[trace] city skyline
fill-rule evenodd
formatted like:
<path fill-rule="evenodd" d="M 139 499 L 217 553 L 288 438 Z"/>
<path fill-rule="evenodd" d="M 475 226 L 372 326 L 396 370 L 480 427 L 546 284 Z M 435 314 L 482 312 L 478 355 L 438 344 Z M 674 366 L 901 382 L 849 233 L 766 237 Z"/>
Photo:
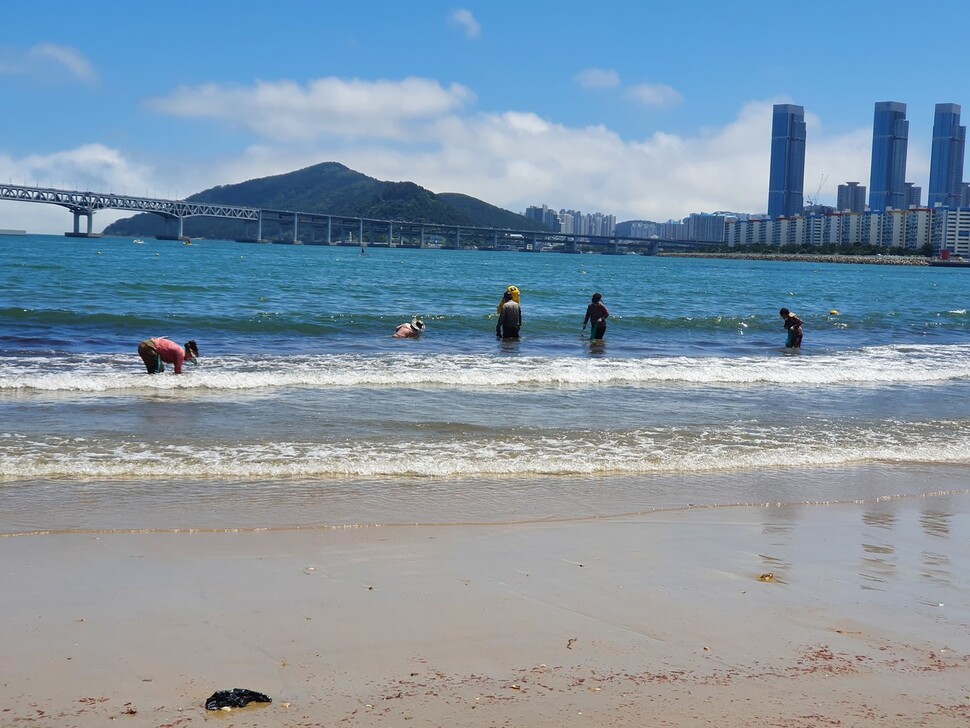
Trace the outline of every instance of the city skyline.
<path fill-rule="evenodd" d="M 171 198 L 334 160 L 379 180 L 409 180 L 436 192 L 462 192 L 514 211 L 547 199 L 566 209 L 600 209 L 621 219 L 680 219 L 694 212 L 725 210 L 765 213 L 772 105 L 795 102 L 806 109 L 805 193 L 834 206 L 840 182 L 868 180 L 873 101 L 893 98 L 909 105 L 908 181 L 929 189 L 934 103 L 963 101 L 919 63 L 902 64 L 896 73 L 867 78 L 865 84 L 833 83 L 844 71 L 846 46 L 862 60 L 894 52 L 899 20 L 905 17 L 912 58 L 933 57 L 934 67 L 960 67 L 963 23 L 940 24 L 895 0 L 884 2 L 879 13 L 824 0 L 813 8 L 815 17 L 839 16 L 823 38 L 771 31 L 805 21 L 799 7 L 778 6 L 769 15 L 709 1 L 647 7 L 607 0 L 593 9 L 578 4 L 444 3 L 279 4 L 273 14 L 254 2 L 169 3 L 161 23 L 152 8 L 102 0 L 95 12 L 78 15 L 67 6 L 19 4 L 6 8 L 5 25 L 18 31 L 0 45 L 0 85 L 8 112 L 0 120 L 0 179 L 15 183 Z M 43 206 L 2 202 L 0 226 L 58 233 L 66 229 L 66 214 Z M 758 43 L 730 43 L 732 28 L 757 29 Z M 938 11 L 956 19 L 970 14 L 962 4 L 941 0 Z M 100 228 L 122 215 L 104 211 L 96 219 Z M 159 28 L 158 39 L 145 41 L 148 26 Z M 645 42 L 649 53 L 631 52 Z"/>

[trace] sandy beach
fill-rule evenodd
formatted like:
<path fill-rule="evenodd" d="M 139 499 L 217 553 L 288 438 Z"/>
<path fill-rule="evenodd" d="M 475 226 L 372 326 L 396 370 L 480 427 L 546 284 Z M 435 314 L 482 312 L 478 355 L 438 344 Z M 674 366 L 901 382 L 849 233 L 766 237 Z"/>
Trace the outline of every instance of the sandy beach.
<path fill-rule="evenodd" d="M 0 725 L 7 726 L 320 726 L 339 725 L 530 726 L 965 726 L 970 718 L 970 605 L 968 589 L 970 495 L 946 494 L 851 504 L 704 508 L 602 519 L 506 524 L 203 532 L 67 533 L 0 537 L 0 566 L 4 587 L 0 625 Z M 227 712 L 206 712 L 202 705 L 211 693 L 236 686 L 267 693 L 274 701 Z"/>

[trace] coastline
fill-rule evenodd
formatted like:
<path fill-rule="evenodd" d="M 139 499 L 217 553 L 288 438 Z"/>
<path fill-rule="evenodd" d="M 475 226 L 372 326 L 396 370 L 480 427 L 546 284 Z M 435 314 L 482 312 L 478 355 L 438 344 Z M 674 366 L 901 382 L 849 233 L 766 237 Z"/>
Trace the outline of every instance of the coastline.
<path fill-rule="evenodd" d="M 786 254 L 764 253 L 742 253 L 658 252 L 655 257 L 699 258 L 745 260 L 759 260 L 793 262 L 887 265 L 916 266 L 931 266 L 930 259 L 918 256 L 900 256 L 886 255 L 878 256 L 826 254 Z"/>
<path fill-rule="evenodd" d="M 552 522 L 209 532 L 68 533 L 0 538 L 0 569 L 6 574 L 0 640 L 8 648 L 0 672 L 0 724 L 90 728 L 115 719 L 133 726 L 194 725 L 225 718 L 234 726 L 415 725 L 643 726 L 728 725 L 816 726 L 965 725 L 970 715 L 966 686 L 970 677 L 970 607 L 962 596 L 968 579 L 970 495 L 965 492 L 843 504 L 743 506 Z M 201 706 L 210 694 L 233 686 L 265 692 L 274 702 L 213 715 Z"/>

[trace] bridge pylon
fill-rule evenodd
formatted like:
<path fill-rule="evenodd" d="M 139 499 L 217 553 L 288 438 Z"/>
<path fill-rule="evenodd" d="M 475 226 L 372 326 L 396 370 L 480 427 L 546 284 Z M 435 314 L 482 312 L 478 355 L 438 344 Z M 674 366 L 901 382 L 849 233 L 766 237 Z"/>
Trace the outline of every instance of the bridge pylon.
<path fill-rule="evenodd" d="M 70 237 L 92 238 L 101 237 L 101 234 L 92 232 L 93 224 L 93 210 L 84 210 L 72 209 L 73 219 L 73 232 L 65 232 L 65 236 Z M 81 233 L 80 226 L 80 219 L 82 216 L 86 218 L 86 231 Z"/>

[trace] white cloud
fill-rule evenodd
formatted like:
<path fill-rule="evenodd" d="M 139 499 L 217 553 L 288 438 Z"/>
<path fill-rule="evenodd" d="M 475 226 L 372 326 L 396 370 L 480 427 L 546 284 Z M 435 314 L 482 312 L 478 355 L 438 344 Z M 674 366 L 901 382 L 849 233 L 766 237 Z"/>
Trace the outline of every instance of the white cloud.
<path fill-rule="evenodd" d="M 403 141 L 394 136 L 361 135 L 352 129 L 355 117 L 365 127 L 373 114 L 365 105 L 352 112 L 353 103 L 342 105 L 343 122 L 322 135 L 288 136 L 271 127 L 259 142 L 228 159 L 174 160 L 170 167 L 160 162 L 152 168 L 129 160 L 122 152 L 97 144 L 49 155 L 15 159 L 0 157 L 0 180 L 162 197 L 184 196 L 210 187 L 291 171 L 324 161 L 336 161 L 377 179 L 415 182 L 435 192 L 461 192 L 517 212 L 534 203 L 617 215 L 618 220 L 680 218 L 692 212 L 723 210 L 762 212 L 766 209 L 772 99 L 746 103 L 730 123 L 689 135 L 656 131 L 643 139 L 626 139 L 605 126 L 571 127 L 523 110 L 498 113 L 463 112 L 452 95 L 431 83 L 442 97 L 433 114 L 426 105 L 413 114 L 420 122 L 420 135 Z M 867 184 L 871 130 L 865 127 L 839 136 L 826 137 L 819 118 L 809 115 L 805 192 L 813 195 L 823 174 L 827 178 L 819 201 L 833 205 L 837 184 L 851 179 Z M 71 217 L 57 207 L 25 203 L 0 203 L 0 227 L 21 227 L 40 232 L 62 232 L 70 227 Z M 233 97 L 247 112 L 270 113 L 255 103 L 254 98 Z M 99 229 L 122 213 L 101 212 L 94 218 Z M 50 221 L 41 227 L 31 217 L 40 208 Z M 925 160 L 911 158 L 911 169 L 926 168 Z M 226 122 L 223 112 L 211 115 Z M 380 98 L 397 98 L 396 91 Z"/>
<path fill-rule="evenodd" d="M 449 23 L 463 28 L 468 38 L 478 38 L 480 35 L 480 25 L 472 13 L 468 9 L 460 8 L 454 10 L 449 17 Z"/>
<path fill-rule="evenodd" d="M 50 43 L 40 43 L 25 51 L 8 47 L 0 50 L 0 75 L 21 76 L 49 81 L 78 81 L 90 85 L 96 85 L 99 81 L 99 76 L 93 65 L 84 55 L 74 48 Z"/>
<path fill-rule="evenodd" d="M 639 84 L 630 87 L 626 93 L 627 98 L 646 106 L 661 109 L 667 109 L 680 104 L 683 100 L 682 96 L 676 89 L 664 84 Z"/>
<path fill-rule="evenodd" d="M 77 79 L 87 83 L 97 83 L 98 75 L 90 61 L 82 54 L 74 48 L 48 43 L 35 45 L 29 52 L 29 56 L 39 63 L 52 62 L 61 66 L 67 70 Z"/>
<path fill-rule="evenodd" d="M 421 134 L 420 122 L 453 111 L 474 100 L 473 94 L 458 83 L 443 88 L 437 81 L 413 77 L 398 81 L 369 81 L 329 77 L 312 81 L 304 86 L 290 81 L 258 82 L 253 87 L 208 85 L 197 87 L 181 87 L 167 97 L 149 101 L 150 108 L 168 114 L 190 118 L 211 118 L 239 124 L 266 138 L 279 141 L 306 141 L 329 135 L 345 137 L 412 140 Z"/>
<path fill-rule="evenodd" d="M 32 155 L 18 159 L 0 154 L 0 181 L 8 184 L 101 192 L 113 192 L 143 196 L 161 196 L 147 186 L 155 179 L 153 170 L 143 165 L 131 162 L 119 151 L 100 144 L 87 144 L 74 149 L 57 152 L 47 155 Z M 3 202 L 0 206 L 0 228 L 26 229 L 32 232 L 57 234 L 72 229 L 74 217 L 62 207 L 43 203 Z M 95 213 L 94 221 L 95 229 L 100 230 L 109 223 L 129 214 L 122 211 L 106 211 Z"/>
<path fill-rule="evenodd" d="M 574 79 L 581 88 L 588 89 L 596 89 L 613 88 L 618 86 L 620 82 L 619 74 L 614 70 L 607 70 L 596 68 L 588 68 L 575 75 Z"/>
<path fill-rule="evenodd" d="M 557 124 L 530 112 L 443 116 L 434 126 L 435 145 L 403 146 L 380 143 L 319 145 L 312 150 L 266 145 L 251 146 L 246 155 L 223 168 L 221 182 L 238 181 L 287 171 L 332 159 L 378 179 L 413 181 L 435 192 L 462 192 L 517 212 L 534 203 L 615 214 L 620 220 L 635 218 L 659 220 L 682 217 L 692 212 L 723 210 L 762 212 L 766 209 L 772 100 L 747 103 L 729 125 L 691 136 L 657 132 L 642 140 L 626 140 L 604 126 L 577 128 Z M 834 202 L 836 185 L 849 179 L 867 179 L 869 159 L 867 128 L 830 139 L 810 131 L 806 176 L 806 193 L 814 192 L 821 174 L 829 175 L 820 200 Z"/>

